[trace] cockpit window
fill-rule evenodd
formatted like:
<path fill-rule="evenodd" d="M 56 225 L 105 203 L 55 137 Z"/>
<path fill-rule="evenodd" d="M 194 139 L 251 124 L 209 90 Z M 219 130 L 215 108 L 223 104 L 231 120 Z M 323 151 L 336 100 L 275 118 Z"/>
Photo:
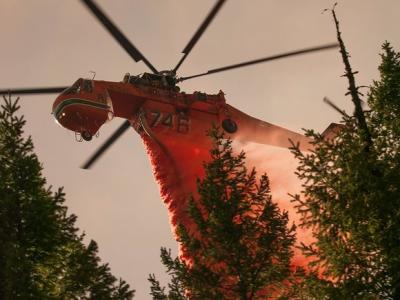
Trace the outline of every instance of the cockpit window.
<path fill-rule="evenodd" d="M 69 87 L 62 92 L 62 94 L 76 94 L 80 92 L 82 80 L 81 78 L 79 79 L 70 87 Z"/>
<path fill-rule="evenodd" d="M 69 87 L 62 92 L 64 94 L 76 94 L 82 91 L 89 93 L 93 92 L 94 84 L 93 86 L 93 81 L 88 79 L 84 79 L 80 78 L 70 87 Z"/>
<path fill-rule="evenodd" d="M 83 82 L 82 87 L 83 91 L 91 93 L 92 91 L 93 93 L 93 81 L 88 79 L 84 79 Z"/>

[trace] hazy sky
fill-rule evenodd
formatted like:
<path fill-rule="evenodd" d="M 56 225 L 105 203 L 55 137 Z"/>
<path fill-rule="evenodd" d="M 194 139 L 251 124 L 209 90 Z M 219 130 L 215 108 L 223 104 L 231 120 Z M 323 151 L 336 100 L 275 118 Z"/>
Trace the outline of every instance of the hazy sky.
<path fill-rule="evenodd" d="M 127 132 L 89 172 L 78 167 L 120 124 L 122 120 L 115 120 L 100 130 L 100 137 L 89 143 L 75 143 L 74 134 L 56 125 L 50 113 L 55 96 L 24 96 L 21 103 L 27 122 L 26 133 L 32 136 L 49 184 L 56 186 L 65 186 L 69 211 L 78 215 L 78 226 L 99 243 L 101 256 L 104 262 L 109 262 L 114 274 L 127 280 L 137 291 L 137 299 L 149 299 L 149 287 L 146 280 L 148 273 L 164 274 L 159 258 L 159 247 L 164 246 L 176 249 L 176 244 L 172 238 L 165 208 L 161 201 L 143 145 L 135 132 Z M 124 73 L 138 74 L 148 70 L 144 64 L 134 62 L 80 3 L 73 0 L 0 0 L 0 34 L 1 38 L 0 61 L 0 88 L 71 85 L 78 77 L 91 77 L 90 71 L 95 71 L 98 80 L 121 81 Z M 198 90 L 210 93 L 225 92 L 228 103 L 260 119 L 297 131 L 306 128 L 324 129 L 328 124 L 339 120 L 339 116 L 321 101 L 325 95 L 351 113 L 351 101 L 344 96 L 347 87 L 339 54 L 334 50 L 259 65 L 191 80 L 180 86 L 187 92 Z M 335 41 L 334 24 L 329 13 L 322 14 L 323 9 L 332 7 L 335 1 L 321 0 L 290 1 L 286 0 L 229 0 L 180 69 L 181 76 L 194 74 L 218 67 L 288 51 Z M 173 68 L 181 56 L 181 51 L 215 2 L 211 0 L 97 0 L 99 4 L 158 70 Z M 383 41 L 389 40 L 396 49 L 400 50 L 399 20 L 400 0 L 348 0 L 339 2 L 337 9 L 345 42 L 351 55 L 351 60 L 354 70 L 358 70 L 357 81 L 359 85 L 369 85 L 377 75 L 380 47 Z"/>

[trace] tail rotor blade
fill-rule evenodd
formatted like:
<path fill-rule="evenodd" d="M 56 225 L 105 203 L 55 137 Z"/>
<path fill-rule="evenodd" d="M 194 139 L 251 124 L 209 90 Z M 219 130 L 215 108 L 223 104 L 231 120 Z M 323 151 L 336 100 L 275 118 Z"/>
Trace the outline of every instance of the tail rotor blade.
<path fill-rule="evenodd" d="M 324 96 L 323 101 L 327 104 L 332 108 L 338 112 L 343 116 L 345 117 L 349 117 L 349 116 L 344 110 L 339 108 L 336 104 L 332 102 L 329 98 L 325 97 Z"/>
<path fill-rule="evenodd" d="M 96 151 L 81 167 L 83 169 L 89 169 L 104 153 L 119 137 L 128 129 L 129 129 L 131 125 L 129 121 L 125 121 L 100 147 Z"/>

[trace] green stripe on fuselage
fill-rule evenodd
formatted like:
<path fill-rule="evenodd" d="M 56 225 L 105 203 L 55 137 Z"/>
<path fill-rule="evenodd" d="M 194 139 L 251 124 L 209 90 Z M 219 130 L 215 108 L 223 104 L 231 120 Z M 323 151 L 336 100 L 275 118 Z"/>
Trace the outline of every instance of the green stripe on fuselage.
<path fill-rule="evenodd" d="M 58 119 L 64 108 L 65 108 L 72 105 L 80 105 L 92 107 L 104 110 L 108 110 L 110 108 L 108 105 L 88 100 L 77 98 L 72 98 L 70 99 L 62 101 L 56 108 L 55 107 L 54 114 L 57 120 Z"/>

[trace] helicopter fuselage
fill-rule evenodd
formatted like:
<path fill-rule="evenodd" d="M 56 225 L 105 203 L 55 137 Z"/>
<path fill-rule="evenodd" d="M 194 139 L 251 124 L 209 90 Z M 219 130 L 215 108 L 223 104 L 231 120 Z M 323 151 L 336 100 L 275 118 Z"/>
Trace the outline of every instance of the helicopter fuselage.
<path fill-rule="evenodd" d="M 147 76 L 133 76 L 125 75 L 123 82 L 114 82 L 85 79 L 79 79 L 69 88 L 64 91 L 58 96 L 53 105 L 53 114 L 59 124 L 68 129 L 87 137 L 95 135 L 103 124 L 115 117 L 127 119 L 136 130 L 152 131 L 164 135 L 169 135 L 182 141 L 188 138 L 192 141 L 198 137 L 203 137 L 206 131 L 210 129 L 213 124 L 224 129 L 232 138 L 287 148 L 291 146 L 289 139 L 296 143 L 300 143 L 301 148 L 305 149 L 310 147 L 308 138 L 302 135 L 278 126 L 254 118 L 227 104 L 222 90 L 217 94 L 208 94 L 200 92 L 189 93 L 179 92 L 179 88 L 174 84 L 170 84 L 160 76 L 160 80 L 152 80 Z"/>

